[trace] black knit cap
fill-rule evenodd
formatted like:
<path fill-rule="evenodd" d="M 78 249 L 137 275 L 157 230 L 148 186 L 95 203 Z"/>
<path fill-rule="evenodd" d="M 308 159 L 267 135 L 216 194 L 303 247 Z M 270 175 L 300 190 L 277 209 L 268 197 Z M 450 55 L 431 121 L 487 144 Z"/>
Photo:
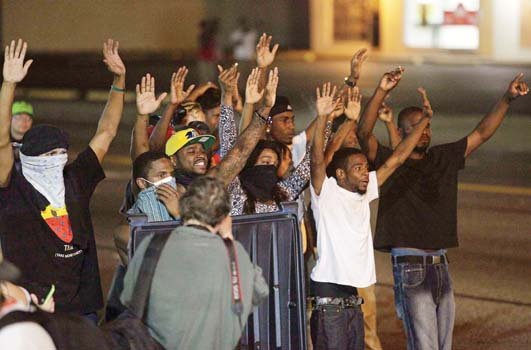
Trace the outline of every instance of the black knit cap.
<path fill-rule="evenodd" d="M 276 115 L 284 112 L 291 111 L 293 110 L 289 100 L 286 96 L 277 96 L 275 102 L 274 106 L 271 108 L 270 115 L 272 117 Z"/>
<path fill-rule="evenodd" d="M 69 138 L 67 133 L 56 127 L 50 125 L 42 124 L 33 127 L 26 132 L 22 140 L 22 145 L 20 149 L 21 153 L 27 156 L 39 156 L 39 155 L 50 151 L 57 148 L 63 148 L 68 149 L 69 145 Z"/>

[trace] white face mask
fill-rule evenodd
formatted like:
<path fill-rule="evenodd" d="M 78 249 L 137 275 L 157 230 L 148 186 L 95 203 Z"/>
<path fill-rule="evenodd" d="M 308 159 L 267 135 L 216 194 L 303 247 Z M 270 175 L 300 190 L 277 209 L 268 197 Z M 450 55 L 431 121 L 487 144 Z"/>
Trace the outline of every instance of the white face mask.
<path fill-rule="evenodd" d="M 155 182 L 152 182 L 144 178 L 140 178 L 144 181 L 150 184 L 156 188 L 162 185 L 163 184 L 169 184 L 171 187 L 176 188 L 176 182 L 174 177 L 173 176 L 169 176 L 167 177 Z"/>
<path fill-rule="evenodd" d="M 20 154 L 22 169 L 22 174 L 31 185 L 49 201 L 51 206 L 55 208 L 61 208 L 65 207 L 65 189 L 63 175 L 63 171 L 68 159 L 68 154 L 62 154 L 51 156 L 27 156 L 21 153 Z"/>

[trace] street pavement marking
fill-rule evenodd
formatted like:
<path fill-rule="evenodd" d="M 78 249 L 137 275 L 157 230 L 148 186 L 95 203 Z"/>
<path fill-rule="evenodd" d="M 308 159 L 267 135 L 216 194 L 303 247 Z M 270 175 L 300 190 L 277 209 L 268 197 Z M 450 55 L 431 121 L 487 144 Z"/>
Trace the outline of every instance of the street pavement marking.
<path fill-rule="evenodd" d="M 481 184 L 475 183 L 464 183 L 460 182 L 458 185 L 458 189 L 462 191 L 467 191 L 487 193 L 501 194 L 516 195 L 520 195 L 531 196 L 531 188 L 527 187 L 508 186 L 496 185 Z"/>
<path fill-rule="evenodd" d="M 502 185 L 493 185 L 476 183 L 458 182 L 458 190 L 463 191 L 499 194 L 514 195 L 531 196 L 531 187 L 506 186 Z M 105 163 L 109 163 L 114 165 L 131 166 L 131 160 L 128 156 L 108 155 L 105 158 Z"/>

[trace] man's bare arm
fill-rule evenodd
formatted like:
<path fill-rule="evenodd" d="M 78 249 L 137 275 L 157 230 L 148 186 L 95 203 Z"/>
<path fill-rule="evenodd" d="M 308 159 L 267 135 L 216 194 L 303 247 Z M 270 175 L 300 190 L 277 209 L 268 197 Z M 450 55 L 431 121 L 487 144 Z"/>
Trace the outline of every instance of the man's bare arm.
<path fill-rule="evenodd" d="M 358 87 L 356 87 L 347 89 L 347 94 L 346 105 L 343 111 L 347 118 L 339 128 L 329 144 L 326 148 L 325 155 L 325 164 L 328 165 L 331 161 L 335 152 L 340 148 L 349 132 L 353 129 L 355 133 L 361 109 L 361 95 Z"/>
<path fill-rule="evenodd" d="M 399 67 L 393 71 L 384 74 L 378 86 L 373 95 L 370 99 L 361 118 L 357 134 L 360 144 L 360 145 L 370 161 L 374 161 L 377 149 L 377 142 L 376 138 L 372 133 L 378 117 L 378 112 L 387 95 L 399 82 L 402 76 L 403 68 Z"/>
<path fill-rule="evenodd" d="M 118 53 L 119 43 L 109 39 L 103 45 L 104 62 L 108 69 L 114 75 L 113 84 L 104 110 L 99 120 L 97 130 L 94 136 L 89 143 L 89 145 L 96 155 L 101 164 L 109 148 L 112 141 L 116 135 L 117 131 L 122 115 L 124 102 L 125 80 L 126 69 Z"/>
<path fill-rule="evenodd" d="M 529 88 L 527 84 L 521 80 L 523 77 L 523 73 L 519 73 L 510 84 L 503 96 L 492 109 L 480 122 L 472 132 L 467 136 L 467 147 L 465 153 L 465 158 L 469 155 L 492 136 L 501 124 L 512 101 L 521 96 L 525 95 L 529 92 Z"/>
<path fill-rule="evenodd" d="M 19 39 L 17 43 L 13 40 L 5 49 L 4 63 L 3 68 L 3 82 L 0 91 L 0 183 L 0 187 L 7 187 L 9 184 L 11 173 L 14 162 L 14 158 L 10 140 L 11 117 L 11 110 L 14 98 L 16 84 L 20 82 L 24 79 L 33 60 L 24 61 L 27 48 L 27 43 Z"/>
<path fill-rule="evenodd" d="M 319 195 L 326 176 L 326 164 L 324 154 L 324 139 L 325 135 L 324 134 L 327 118 L 334 110 L 336 103 L 334 100 L 336 92 L 336 87 L 331 88 L 331 83 L 324 83 L 321 91 L 318 87 L 316 90 L 316 107 L 318 115 L 315 128 L 315 135 L 313 138 L 310 161 L 311 184 L 316 194 Z"/>
<path fill-rule="evenodd" d="M 177 71 L 172 74 L 170 86 L 170 102 L 167 106 L 162 116 L 155 126 L 149 139 L 149 149 L 156 151 L 163 151 L 165 146 L 167 131 L 175 111 L 181 103 L 185 101 L 190 95 L 195 86 L 194 84 L 190 85 L 187 90 L 184 90 L 184 82 L 188 73 L 188 70 L 186 66 L 182 66 Z"/>
<path fill-rule="evenodd" d="M 259 116 L 255 114 L 250 124 L 238 138 L 235 145 L 223 159 L 219 165 L 213 169 L 209 171 L 209 175 L 215 176 L 227 185 L 240 173 L 248 159 L 265 130 L 266 125 L 272 105 L 264 105 L 258 112 Z M 269 75 L 268 83 L 265 89 L 266 98 L 264 100 L 274 103 L 278 84 L 278 70 L 272 70 Z M 249 77 L 247 86 L 247 90 L 252 91 L 257 90 L 259 74 L 256 68 Z M 257 100 L 249 101 L 253 103 L 260 99 L 263 92 L 257 92 L 252 94 L 257 96 Z M 246 91 L 246 100 L 250 94 Z"/>
<path fill-rule="evenodd" d="M 159 107 L 162 101 L 167 95 L 167 93 L 162 93 L 157 99 L 155 95 L 155 78 L 148 74 L 142 77 L 140 84 L 136 84 L 136 98 L 137 114 L 133 133 L 132 150 L 131 154 L 133 162 L 138 155 L 139 155 L 150 150 L 147 132 L 149 121 L 149 115 L 155 112 Z"/>
<path fill-rule="evenodd" d="M 268 67 L 272 65 L 279 47 L 278 43 L 271 48 L 272 36 L 269 36 L 265 33 L 263 33 L 258 42 L 256 48 L 256 60 L 257 66 L 260 70 L 260 78 L 258 86 L 260 90 L 264 89 L 266 85 L 268 74 Z"/>

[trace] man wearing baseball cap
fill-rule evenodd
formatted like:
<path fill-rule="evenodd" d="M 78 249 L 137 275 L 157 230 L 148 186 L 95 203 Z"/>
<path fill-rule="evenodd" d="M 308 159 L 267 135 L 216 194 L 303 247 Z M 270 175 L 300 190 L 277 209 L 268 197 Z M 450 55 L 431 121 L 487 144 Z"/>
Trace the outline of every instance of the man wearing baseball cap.
<path fill-rule="evenodd" d="M 10 133 L 10 140 L 13 148 L 15 163 L 17 170 L 21 169 L 19 152 L 22 142 L 23 137 L 28 130 L 32 127 L 33 121 L 34 111 L 32 105 L 27 102 L 23 101 L 15 101 L 12 106 L 12 115 Z"/>
<path fill-rule="evenodd" d="M 194 128 L 187 128 L 176 133 L 166 142 L 165 153 L 170 156 L 175 169 L 175 175 L 176 181 L 186 187 L 196 176 L 206 174 L 209 168 L 207 152 L 213 145 L 215 141 L 215 137 L 211 135 L 200 135 Z"/>

